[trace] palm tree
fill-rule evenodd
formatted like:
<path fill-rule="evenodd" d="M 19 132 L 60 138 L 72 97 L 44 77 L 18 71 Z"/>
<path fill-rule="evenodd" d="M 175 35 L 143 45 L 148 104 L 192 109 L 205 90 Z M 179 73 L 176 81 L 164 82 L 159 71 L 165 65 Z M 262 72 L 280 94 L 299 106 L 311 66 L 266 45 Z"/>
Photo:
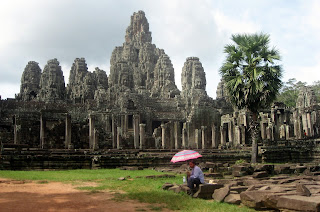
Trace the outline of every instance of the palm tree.
<path fill-rule="evenodd" d="M 270 50 L 269 45 L 269 35 L 263 33 L 257 34 L 238 34 L 232 35 L 232 41 L 236 44 L 229 44 L 224 47 L 224 51 L 227 55 L 225 62 L 220 69 L 220 73 L 225 83 L 229 100 L 233 106 L 239 109 L 247 109 L 252 115 L 252 121 L 250 124 L 252 143 L 252 154 L 251 163 L 256 163 L 258 148 L 259 130 L 257 121 L 258 111 L 270 105 L 275 99 L 282 84 L 281 80 L 282 72 L 282 67 L 276 63 L 280 60 L 279 52 L 274 47 Z"/>

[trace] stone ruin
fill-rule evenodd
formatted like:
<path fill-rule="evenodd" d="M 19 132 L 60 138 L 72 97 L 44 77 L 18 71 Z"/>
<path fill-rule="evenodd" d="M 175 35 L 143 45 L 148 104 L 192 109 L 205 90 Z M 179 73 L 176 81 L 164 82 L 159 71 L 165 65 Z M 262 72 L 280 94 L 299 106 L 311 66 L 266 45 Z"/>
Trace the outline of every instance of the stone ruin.
<path fill-rule="evenodd" d="M 189 148 L 206 150 L 211 149 L 242 148 L 250 145 L 249 130 L 250 114 L 246 111 L 239 111 L 232 108 L 227 99 L 223 81 L 219 83 L 217 90 L 217 98 L 213 99 L 207 95 L 206 90 L 207 81 L 204 69 L 198 57 L 188 57 L 182 69 L 181 77 L 182 91 L 178 89 L 175 83 L 174 69 L 170 59 L 163 49 L 159 49 L 153 44 L 148 22 L 143 11 L 139 11 L 131 16 L 131 21 L 125 35 L 125 41 L 122 46 L 114 48 L 110 61 L 110 75 L 98 68 L 90 73 L 84 58 L 76 58 L 70 70 L 69 82 L 66 87 L 62 70 L 57 59 L 50 59 L 42 72 L 37 62 L 30 61 L 22 74 L 20 92 L 15 99 L 0 100 L 0 141 L 3 146 L 10 144 L 15 145 L 22 145 L 29 149 L 87 149 L 91 151 L 101 151 L 109 149 L 135 149 L 139 150 L 154 149 L 185 149 Z M 261 137 L 264 142 L 286 141 L 319 137 L 319 106 L 316 101 L 314 93 L 307 87 L 300 91 L 296 109 L 289 109 L 279 103 L 274 104 L 271 109 L 260 111 L 260 119 Z"/>

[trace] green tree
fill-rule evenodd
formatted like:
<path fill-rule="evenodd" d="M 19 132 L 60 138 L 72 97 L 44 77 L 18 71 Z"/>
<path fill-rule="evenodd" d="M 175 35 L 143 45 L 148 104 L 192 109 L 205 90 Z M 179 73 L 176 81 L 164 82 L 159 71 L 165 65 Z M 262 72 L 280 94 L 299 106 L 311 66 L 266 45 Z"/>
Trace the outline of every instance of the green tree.
<path fill-rule="evenodd" d="M 263 33 L 257 34 L 238 34 L 232 35 L 232 41 L 235 43 L 224 46 L 224 52 L 227 56 L 225 61 L 220 69 L 220 73 L 225 82 L 225 84 L 230 102 L 239 109 L 245 108 L 252 113 L 252 121 L 250 124 L 252 143 L 252 155 L 251 162 L 256 163 L 257 159 L 258 147 L 259 131 L 257 119 L 258 111 L 270 105 L 275 99 L 282 84 L 281 80 L 282 74 L 282 67 L 276 63 L 280 60 L 279 52 L 274 48 L 269 49 L 269 35 Z"/>
<path fill-rule="evenodd" d="M 296 82 L 296 78 L 292 78 L 283 84 L 283 85 L 276 99 L 277 102 L 281 102 L 285 103 L 286 106 L 291 107 L 296 107 L 296 101 L 298 97 L 301 87 L 305 87 L 306 86 L 306 82 L 300 82 L 302 81 Z"/>

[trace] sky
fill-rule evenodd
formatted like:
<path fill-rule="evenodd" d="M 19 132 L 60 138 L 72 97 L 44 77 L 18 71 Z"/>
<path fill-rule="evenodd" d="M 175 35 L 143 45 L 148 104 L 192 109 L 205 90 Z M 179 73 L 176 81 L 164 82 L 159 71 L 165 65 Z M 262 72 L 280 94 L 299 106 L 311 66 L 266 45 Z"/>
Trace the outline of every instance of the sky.
<path fill-rule="evenodd" d="M 109 74 L 111 52 L 117 46 L 121 46 L 124 42 L 125 32 L 130 23 L 130 18 L 135 11 L 144 10 L 149 23 L 149 28 L 152 33 L 152 43 L 164 50 L 171 60 L 175 71 L 175 79 L 177 86 L 181 91 L 181 71 L 187 57 L 198 57 L 201 61 L 206 74 L 207 85 L 206 89 L 209 96 L 216 98 L 216 89 L 220 79 L 219 70 L 226 56 L 223 52 L 224 46 L 232 43 L 230 39 L 232 34 L 264 32 L 270 35 L 270 47 L 276 47 L 279 51 L 284 72 L 282 80 L 285 82 L 294 77 L 299 81 L 306 82 L 310 85 L 315 81 L 320 80 L 320 1 L 314 0 L 244 0 L 238 1 L 232 0 L 91 0 L 1 0 L 0 5 L 0 94 L 2 99 L 12 98 L 19 93 L 21 76 L 28 61 L 37 61 L 42 70 L 49 59 L 57 58 L 64 73 L 65 82 L 67 85 L 70 70 L 75 58 L 85 57 L 88 66 L 88 70 L 93 72 L 95 67 L 105 70 Z"/>

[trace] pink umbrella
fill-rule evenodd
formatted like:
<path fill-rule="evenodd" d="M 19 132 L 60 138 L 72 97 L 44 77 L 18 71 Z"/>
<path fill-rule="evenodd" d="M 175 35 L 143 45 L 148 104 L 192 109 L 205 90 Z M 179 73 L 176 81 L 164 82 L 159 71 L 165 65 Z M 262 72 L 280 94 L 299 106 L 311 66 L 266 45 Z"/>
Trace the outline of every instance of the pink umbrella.
<path fill-rule="evenodd" d="M 178 162 L 190 160 L 195 159 L 203 156 L 201 155 L 197 152 L 193 150 L 184 150 L 182 151 L 181 151 L 175 154 L 171 160 L 171 162 L 175 163 Z"/>

